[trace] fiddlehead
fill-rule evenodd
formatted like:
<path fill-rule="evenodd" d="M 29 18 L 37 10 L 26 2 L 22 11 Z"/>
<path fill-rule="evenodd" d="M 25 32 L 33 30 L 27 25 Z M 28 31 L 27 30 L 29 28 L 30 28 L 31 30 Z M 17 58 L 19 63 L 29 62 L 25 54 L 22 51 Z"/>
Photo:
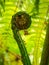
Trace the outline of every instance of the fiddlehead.
<path fill-rule="evenodd" d="M 25 47 L 24 42 L 22 39 L 20 33 L 19 35 L 19 30 L 23 30 L 28 28 L 30 26 L 31 22 L 30 16 L 27 14 L 23 12 L 19 12 L 15 14 L 12 18 L 12 19 L 11 23 L 14 36 L 14 38 L 16 41 L 20 50 L 21 55 L 22 59 L 23 65 L 31 65 L 29 57 Z"/>

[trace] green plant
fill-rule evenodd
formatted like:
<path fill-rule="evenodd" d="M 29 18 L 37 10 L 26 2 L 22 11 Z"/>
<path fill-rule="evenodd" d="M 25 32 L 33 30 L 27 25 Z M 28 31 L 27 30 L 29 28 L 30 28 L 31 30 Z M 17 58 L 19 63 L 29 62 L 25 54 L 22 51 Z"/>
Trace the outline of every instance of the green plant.
<path fill-rule="evenodd" d="M 30 20 L 27 14 L 24 13 L 23 12 L 20 12 L 16 14 L 12 18 L 11 24 L 13 25 L 11 26 L 13 31 L 13 34 L 14 34 L 14 38 L 16 41 L 20 50 L 20 53 L 21 53 L 21 58 L 22 58 L 22 61 L 24 65 L 31 65 L 31 63 L 29 59 L 29 57 L 25 47 L 25 48 L 24 41 L 22 40 L 21 35 L 19 34 L 19 29 L 25 29 L 28 28 L 30 26 Z M 16 17 L 19 17 L 20 20 L 18 22 Z M 24 16 L 25 14 L 26 16 L 24 17 L 24 18 L 21 17 L 22 15 Z M 19 25 L 19 22 L 21 23 L 21 25 Z M 26 19 L 25 21 L 24 21 L 24 19 Z M 26 23 L 24 24 L 24 22 L 26 22 Z M 24 22 L 21 21 L 23 20 Z M 29 23 L 27 24 L 28 21 Z M 22 23 L 23 23 L 23 26 Z M 25 17 L 27 17 L 25 18 Z M 21 19 L 23 19 L 21 20 Z M 26 21 L 26 20 L 28 20 Z M 26 18 L 27 18 L 27 19 Z M 16 19 L 16 20 L 15 20 Z M 26 25 L 27 24 L 27 25 Z M 29 26 L 28 26 L 29 25 Z M 24 26 L 24 27 L 23 27 Z"/>
<path fill-rule="evenodd" d="M 20 11 L 24 11 L 30 15 L 31 15 L 31 21 L 32 19 L 31 26 L 27 29 L 27 33 L 25 29 L 24 31 L 22 30 L 21 32 L 21 30 L 17 32 L 20 32 L 20 34 L 25 43 L 24 44 L 26 48 L 30 58 L 32 65 L 40 65 L 40 63 L 42 51 L 43 46 L 46 32 L 47 24 L 48 22 L 47 21 L 49 17 L 49 12 L 47 15 L 48 4 L 49 6 L 49 1 L 47 0 L 0 0 L 0 48 L 4 50 L 6 58 L 6 61 L 8 59 L 10 60 L 6 62 L 5 60 L 4 63 L 5 61 L 5 65 L 8 65 L 6 64 L 10 65 L 9 64 L 12 65 L 14 64 L 14 65 L 19 65 L 21 64 L 19 62 L 16 61 L 16 62 L 15 61 L 15 60 L 17 53 L 19 57 L 20 54 L 19 49 L 16 43 L 17 43 L 13 37 L 13 34 L 11 30 L 11 19 L 12 15 L 13 15 L 18 12 Z M 12 57 L 12 59 L 11 58 L 9 59 L 9 56 Z M 19 63 L 19 64 L 15 64 L 13 62 L 17 63 L 18 63 Z M 16 56 L 15 57 L 14 59 L 12 56 Z M 6 53 L 6 48 L 8 51 L 8 53 L 7 51 Z M 25 30 L 25 35 L 24 33 Z M 9 55 L 11 54 L 11 56 Z M 21 62 L 21 59 L 20 60 Z"/>

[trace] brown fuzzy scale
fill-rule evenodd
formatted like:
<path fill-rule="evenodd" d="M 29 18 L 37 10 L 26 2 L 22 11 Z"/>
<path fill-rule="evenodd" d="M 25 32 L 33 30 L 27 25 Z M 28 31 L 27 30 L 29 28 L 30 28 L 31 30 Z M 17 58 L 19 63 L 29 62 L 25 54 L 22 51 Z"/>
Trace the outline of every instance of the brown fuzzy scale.
<path fill-rule="evenodd" d="M 13 16 L 13 20 L 15 25 L 17 28 L 18 29 L 22 30 L 25 29 L 29 28 L 29 27 L 31 23 L 31 19 L 29 15 L 27 13 L 23 12 L 19 12 L 17 13 Z"/>

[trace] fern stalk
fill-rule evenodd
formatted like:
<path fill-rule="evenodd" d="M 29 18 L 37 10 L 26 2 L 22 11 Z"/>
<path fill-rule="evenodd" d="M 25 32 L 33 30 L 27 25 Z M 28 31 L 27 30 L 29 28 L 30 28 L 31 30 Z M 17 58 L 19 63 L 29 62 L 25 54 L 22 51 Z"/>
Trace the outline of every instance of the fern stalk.
<path fill-rule="evenodd" d="M 23 65 L 31 65 L 31 63 L 27 52 L 25 47 L 24 42 L 21 37 L 21 35 L 20 35 L 18 30 L 16 29 L 13 30 L 14 38 L 16 41 L 20 50 L 21 55 L 22 59 Z"/>
<path fill-rule="evenodd" d="M 49 53 L 49 23 L 48 25 L 46 35 L 45 41 L 42 54 L 41 61 L 40 65 L 48 65 Z"/>

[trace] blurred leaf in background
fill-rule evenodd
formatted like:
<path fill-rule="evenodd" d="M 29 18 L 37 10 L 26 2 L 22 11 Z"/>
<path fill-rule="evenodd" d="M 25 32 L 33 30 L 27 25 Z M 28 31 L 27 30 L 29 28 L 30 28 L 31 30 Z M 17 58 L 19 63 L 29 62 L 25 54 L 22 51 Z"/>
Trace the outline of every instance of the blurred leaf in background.
<path fill-rule="evenodd" d="M 32 23 L 30 27 L 30 28 L 27 29 L 27 32 L 30 34 L 25 35 L 24 33 L 26 32 L 22 30 L 20 32 L 21 36 L 25 43 L 26 48 L 30 58 L 32 65 L 39 65 L 41 57 L 42 50 L 44 42 L 46 31 L 47 22 L 49 17 L 49 13 L 47 13 L 49 2 L 49 0 L 0 0 L 0 47 L 1 51 L 4 51 L 0 53 L 4 53 L 3 54 L 5 58 L 4 61 L 4 65 L 20 65 L 21 62 L 21 65 L 22 65 L 22 64 L 21 60 L 17 61 L 19 62 L 15 61 L 15 57 L 18 55 L 19 56 L 20 55 L 21 57 L 19 49 L 16 43 L 18 43 L 14 40 L 13 35 L 11 28 L 11 19 L 13 15 L 19 11 L 24 11 L 28 13 L 31 17 Z M 9 52 L 6 51 L 7 49 L 8 51 Z"/>

